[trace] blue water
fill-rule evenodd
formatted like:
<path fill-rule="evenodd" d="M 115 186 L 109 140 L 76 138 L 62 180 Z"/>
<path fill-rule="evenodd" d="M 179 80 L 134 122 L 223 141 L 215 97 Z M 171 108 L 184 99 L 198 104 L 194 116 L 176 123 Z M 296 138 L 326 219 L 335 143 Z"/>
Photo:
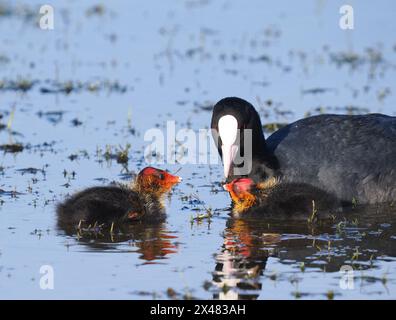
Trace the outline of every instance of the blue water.
<path fill-rule="evenodd" d="M 396 4 L 392 1 L 350 1 L 355 13 L 355 30 L 341 30 L 338 25 L 341 1 L 214 1 L 207 0 L 169 1 L 113 1 L 103 4 L 93 1 L 51 1 L 55 14 L 55 30 L 43 31 L 37 25 L 39 1 L 0 1 L 0 12 L 0 104 L 1 124 L 10 126 L 0 131 L 0 144 L 20 143 L 26 148 L 20 153 L 1 153 L 0 189 L 6 192 L 0 194 L 0 298 L 45 299 L 122 299 L 189 298 L 328 299 L 394 299 L 396 295 L 396 225 L 395 214 L 370 214 L 356 223 L 351 219 L 340 229 L 334 225 L 312 226 L 304 222 L 286 224 L 274 221 L 251 224 L 229 218 L 230 198 L 221 188 L 222 164 L 158 164 L 161 168 L 177 171 L 183 178 L 183 183 L 176 187 L 167 205 L 168 219 L 162 226 L 132 227 L 129 235 L 116 238 L 90 236 L 82 239 L 58 229 L 54 205 L 70 194 L 86 187 L 125 179 L 125 173 L 137 171 L 146 165 L 143 156 L 145 131 L 157 127 L 164 129 L 168 120 L 176 120 L 176 129 L 191 128 L 196 132 L 209 126 L 211 112 L 206 108 L 225 96 L 239 96 L 252 102 L 260 112 L 263 123 L 288 122 L 319 112 L 348 113 L 379 112 L 395 115 L 396 39 L 394 35 Z M 43 94 L 40 89 L 54 88 L 53 81 L 63 83 L 118 84 L 126 90 L 80 90 L 69 93 Z M 130 143 L 128 166 L 100 157 L 110 145 L 113 151 Z M 39 286 L 41 265 L 51 265 L 54 271 L 54 290 L 42 290 Z M 354 265 L 354 289 L 343 289 L 339 286 L 341 265 Z M 21 80 L 34 82 L 29 91 L 6 89 L 4 84 Z M 212 219 L 191 223 L 191 216 L 204 212 L 203 205 L 215 211 Z M 25 173 L 18 170 L 28 168 L 44 169 L 44 173 Z M 203 204 L 185 198 L 196 193 Z M 73 119 L 81 120 L 81 125 L 73 126 Z M 92 13 L 92 8 L 99 5 L 99 13 Z M 353 57 L 353 64 L 341 57 Z M 177 295 L 170 294 L 171 287 Z"/>

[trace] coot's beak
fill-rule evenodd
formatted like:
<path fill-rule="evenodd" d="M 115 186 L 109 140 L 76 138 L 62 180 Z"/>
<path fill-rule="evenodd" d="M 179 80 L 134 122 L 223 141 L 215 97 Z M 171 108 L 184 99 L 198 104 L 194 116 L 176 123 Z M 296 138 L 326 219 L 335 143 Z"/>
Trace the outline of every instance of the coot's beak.
<path fill-rule="evenodd" d="M 224 174 L 227 179 L 230 172 L 232 164 L 235 158 L 238 148 L 236 142 L 238 131 L 238 121 L 234 116 L 230 115 L 224 115 L 219 119 L 218 124 L 218 130 L 222 145 L 221 145 L 223 165 L 224 169 Z"/>
<path fill-rule="evenodd" d="M 181 182 L 182 180 L 182 178 L 178 176 L 170 174 L 171 173 L 167 173 L 166 175 L 166 179 L 169 183 L 176 184 Z"/>
<path fill-rule="evenodd" d="M 222 145 L 222 152 L 223 160 L 224 174 L 225 178 L 227 178 L 231 169 L 232 164 L 238 150 L 238 146 L 233 144 L 231 145 Z"/>
<path fill-rule="evenodd" d="M 232 189 L 232 183 L 227 183 L 229 184 L 224 184 L 223 186 L 224 190 L 228 191 L 229 193 Z"/>

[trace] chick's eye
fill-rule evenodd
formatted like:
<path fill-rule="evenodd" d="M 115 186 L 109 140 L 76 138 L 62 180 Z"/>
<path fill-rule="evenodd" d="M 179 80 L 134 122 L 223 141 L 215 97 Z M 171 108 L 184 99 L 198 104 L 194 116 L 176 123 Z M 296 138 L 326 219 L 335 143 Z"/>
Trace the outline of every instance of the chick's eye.
<path fill-rule="evenodd" d="M 163 180 L 165 179 L 165 175 L 161 173 L 160 175 L 159 173 L 159 177 L 162 181 Z"/>

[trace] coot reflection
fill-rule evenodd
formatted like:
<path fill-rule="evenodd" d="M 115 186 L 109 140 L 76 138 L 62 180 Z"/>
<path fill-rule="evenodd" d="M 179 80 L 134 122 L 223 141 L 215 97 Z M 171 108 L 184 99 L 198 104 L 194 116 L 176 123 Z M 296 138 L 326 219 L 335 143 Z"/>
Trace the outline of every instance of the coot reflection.
<path fill-rule="evenodd" d="M 307 295 L 317 298 L 324 298 L 330 290 L 336 296 L 345 294 L 345 290 L 340 288 L 338 280 L 334 281 L 334 285 L 319 286 L 314 282 L 316 290 L 298 292 L 289 280 L 303 278 L 300 291 L 310 284 L 310 277 L 304 277 L 304 273 L 320 277 L 338 275 L 342 266 L 351 266 L 355 272 L 355 288 L 367 287 L 365 291 L 382 289 L 381 293 L 388 294 L 382 278 L 368 277 L 364 270 L 373 271 L 385 269 L 385 261 L 393 261 L 396 256 L 396 249 L 394 245 L 394 236 L 396 231 L 394 210 L 383 210 L 372 207 L 357 210 L 345 220 L 341 218 L 335 221 L 324 221 L 320 224 L 312 225 L 291 220 L 267 219 L 228 219 L 223 241 L 215 256 L 215 263 L 212 280 L 213 299 L 263 299 L 279 297 L 284 297 L 285 286 L 290 288 L 290 296 Z M 290 272 L 282 272 L 286 268 Z M 387 281 L 394 281 L 392 277 Z"/>

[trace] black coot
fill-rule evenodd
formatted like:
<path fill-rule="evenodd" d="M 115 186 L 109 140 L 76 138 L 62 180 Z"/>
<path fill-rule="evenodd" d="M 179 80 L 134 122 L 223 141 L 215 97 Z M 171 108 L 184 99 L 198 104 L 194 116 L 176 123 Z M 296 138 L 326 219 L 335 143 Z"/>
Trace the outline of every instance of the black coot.
<path fill-rule="evenodd" d="M 262 181 L 270 177 L 281 177 L 283 182 L 304 183 L 334 195 L 345 203 L 356 201 L 361 204 L 391 202 L 396 200 L 396 117 L 379 114 L 355 115 L 320 115 L 301 119 L 278 130 L 265 140 L 259 115 L 252 105 L 243 99 L 233 97 L 220 100 L 214 107 L 211 124 L 214 139 L 223 160 L 225 176 L 230 180 L 245 175 L 257 181 Z M 245 129 L 252 129 L 252 154 L 251 161 L 247 160 L 238 166 L 234 164 L 239 151 L 243 157 L 248 150 L 244 141 Z M 249 172 L 237 171 L 242 166 L 247 167 L 252 166 Z"/>

